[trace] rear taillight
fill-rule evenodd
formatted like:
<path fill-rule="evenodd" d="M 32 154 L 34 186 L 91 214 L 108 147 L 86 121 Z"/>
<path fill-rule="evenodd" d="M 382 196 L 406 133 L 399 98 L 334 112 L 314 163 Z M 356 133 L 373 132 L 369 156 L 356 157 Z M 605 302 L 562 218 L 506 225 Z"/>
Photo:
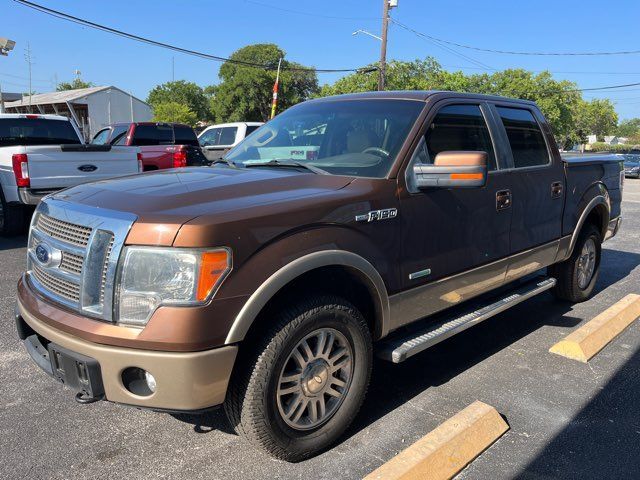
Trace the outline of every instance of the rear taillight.
<path fill-rule="evenodd" d="M 175 168 L 179 168 L 186 167 L 187 165 L 187 152 L 184 150 L 178 150 L 173 152 L 173 167 Z"/>
<path fill-rule="evenodd" d="M 19 187 L 30 187 L 30 182 L 28 166 L 28 158 L 26 154 L 12 154 L 12 161 L 13 169 L 16 181 L 16 185 Z"/>
<path fill-rule="evenodd" d="M 142 153 L 138 152 L 137 155 L 138 166 L 138 170 L 139 172 L 143 172 L 144 168 L 143 164 L 143 160 Z"/>

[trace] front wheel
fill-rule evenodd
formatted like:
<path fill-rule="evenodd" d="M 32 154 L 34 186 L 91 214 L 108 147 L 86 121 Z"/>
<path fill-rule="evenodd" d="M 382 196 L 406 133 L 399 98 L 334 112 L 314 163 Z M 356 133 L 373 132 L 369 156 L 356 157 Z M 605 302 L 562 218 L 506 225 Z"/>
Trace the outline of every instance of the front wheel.
<path fill-rule="evenodd" d="M 361 406 L 369 383 L 372 360 L 371 337 L 366 322 L 358 310 L 346 300 L 332 296 L 319 296 L 300 302 L 297 306 L 283 310 L 276 315 L 274 327 L 256 343 L 245 345 L 249 353 L 242 355 L 228 391 L 225 407 L 228 418 L 238 433 L 274 457 L 289 461 L 300 461 L 321 451 L 336 441 L 349 425 Z"/>
<path fill-rule="evenodd" d="M 581 231 L 571 256 L 568 260 L 550 267 L 549 272 L 550 276 L 555 277 L 557 282 L 553 292 L 557 298 L 577 303 L 591 298 L 599 272 L 602 239 L 600 231 L 593 225 L 589 224 Z"/>

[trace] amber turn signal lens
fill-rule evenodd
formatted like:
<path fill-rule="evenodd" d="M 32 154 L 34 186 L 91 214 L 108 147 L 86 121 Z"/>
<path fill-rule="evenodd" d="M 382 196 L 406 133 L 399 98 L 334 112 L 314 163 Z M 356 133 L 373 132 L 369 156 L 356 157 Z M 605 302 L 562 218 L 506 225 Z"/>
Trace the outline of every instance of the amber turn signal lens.
<path fill-rule="evenodd" d="M 225 250 L 202 253 L 197 290 L 197 301 L 205 301 L 218 283 L 230 268 L 231 262 L 230 253 Z"/>
<path fill-rule="evenodd" d="M 449 176 L 451 180 L 482 180 L 483 178 L 483 174 L 481 173 L 453 173 Z"/>

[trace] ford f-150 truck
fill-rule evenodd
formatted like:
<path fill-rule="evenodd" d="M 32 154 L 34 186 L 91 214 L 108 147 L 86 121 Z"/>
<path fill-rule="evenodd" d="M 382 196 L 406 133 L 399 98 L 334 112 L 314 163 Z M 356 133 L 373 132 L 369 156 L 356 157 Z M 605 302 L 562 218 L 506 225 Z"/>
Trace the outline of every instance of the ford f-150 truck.
<path fill-rule="evenodd" d="M 239 433 L 275 457 L 295 461 L 317 453 L 337 440 L 363 404 L 374 354 L 396 363 L 533 296 L 549 290 L 561 299 L 580 303 L 592 294 L 599 270 L 602 242 L 616 233 L 620 225 L 623 171 L 620 159 L 601 157 L 563 161 L 546 120 L 532 101 L 447 92 L 367 92 L 312 100 L 286 110 L 233 149 L 223 160 L 210 167 L 169 170 L 79 186 L 49 197 L 40 204 L 32 220 L 26 271 L 17 285 L 17 329 L 32 358 L 46 372 L 75 390 L 78 402 L 109 401 L 164 411 L 199 411 L 223 404 L 232 425 Z"/>
<path fill-rule="evenodd" d="M 140 172 L 139 156 L 136 148 L 85 145 L 79 132 L 73 123 L 66 117 L 54 115 L 0 114 L 0 234 L 12 235 L 19 232 L 23 227 L 25 212 L 25 205 L 36 205 L 44 195 L 67 187 L 74 186 L 87 181 L 98 180 Z"/>

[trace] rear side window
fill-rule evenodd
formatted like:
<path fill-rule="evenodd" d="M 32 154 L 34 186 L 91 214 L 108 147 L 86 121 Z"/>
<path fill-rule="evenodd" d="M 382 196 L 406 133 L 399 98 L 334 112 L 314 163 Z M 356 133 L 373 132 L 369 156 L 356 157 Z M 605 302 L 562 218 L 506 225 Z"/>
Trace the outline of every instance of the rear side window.
<path fill-rule="evenodd" d="M 164 145 L 170 145 L 174 143 L 173 132 L 173 128 L 169 125 L 137 125 L 135 129 L 132 145 L 137 146 Z"/>
<path fill-rule="evenodd" d="M 427 150 L 422 157 L 422 163 L 433 164 L 437 154 L 446 151 L 484 151 L 488 154 L 487 164 L 489 170 L 496 170 L 496 161 L 493 147 L 489 131 L 479 105 L 448 105 L 438 111 L 425 136 Z"/>
<path fill-rule="evenodd" d="M 218 145 L 226 146 L 234 144 L 238 128 L 236 127 L 222 127 Z"/>
<path fill-rule="evenodd" d="M 259 125 L 256 125 L 252 126 L 247 126 L 246 129 L 246 134 L 244 135 L 248 136 L 260 127 Z"/>
<path fill-rule="evenodd" d="M 176 125 L 174 127 L 175 145 L 184 145 L 199 146 L 199 142 L 194 130 L 192 128 L 185 126 L 180 126 Z"/>
<path fill-rule="evenodd" d="M 0 147 L 13 146 L 26 146 L 49 145 L 72 144 L 80 144 L 81 142 L 75 130 L 69 121 L 55 120 L 39 118 L 5 118 L 0 120 Z"/>
<path fill-rule="evenodd" d="M 127 136 L 127 133 L 129 129 L 129 125 L 116 125 L 113 129 L 112 135 L 110 140 L 110 144 L 115 145 L 125 145 Z"/>
<path fill-rule="evenodd" d="M 505 128 L 512 152 L 514 164 L 515 168 L 520 168 L 545 165 L 549 163 L 550 159 L 545 140 L 539 125 L 531 112 L 525 109 L 496 107 Z"/>
<path fill-rule="evenodd" d="M 220 128 L 211 128 L 202 133 L 200 137 L 199 136 L 199 141 L 202 146 L 213 146 L 218 145 L 218 141 L 220 134 Z"/>
<path fill-rule="evenodd" d="M 102 145 L 106 144 L 110 134 L 110 129 L 107 128 L 100 131 L 95 135 L 91 143 L 94 144 L 98 145 Z"/>

